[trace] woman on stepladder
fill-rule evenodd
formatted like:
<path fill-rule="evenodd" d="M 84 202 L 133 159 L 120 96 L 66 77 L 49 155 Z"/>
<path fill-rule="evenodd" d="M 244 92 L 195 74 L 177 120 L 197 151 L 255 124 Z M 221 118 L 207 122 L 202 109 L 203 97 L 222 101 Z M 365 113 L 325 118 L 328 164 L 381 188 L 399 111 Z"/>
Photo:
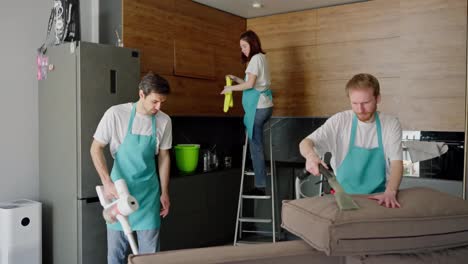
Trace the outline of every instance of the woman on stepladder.
<path fill-rule="evenodd" d="M 264 195 L 266 184 L 266 171 L 264 159 L 263 138 L 263 128 L 265 123 L 270 119 L 273 109 L 272 93 L 270 89 L 271 80 L 268 63 L 265 53 L 261 47 L 260 39 L 255 32 L 249 30 L 241 34 L 240 39 L 241 57 L 242 63 L 247 64 L 245 72 L 245 80 L 230 74 L 226 76 L 230 78 L 238 85 L 229 86 L 225 86 L 221 94 L 233 91 L 243 91 L 242 104 L 245 112 L 244 119 L 244 124 L 247 130 L 252 161 L 255 177 L 255 188 L 247 193 L 251 195 Z"/>

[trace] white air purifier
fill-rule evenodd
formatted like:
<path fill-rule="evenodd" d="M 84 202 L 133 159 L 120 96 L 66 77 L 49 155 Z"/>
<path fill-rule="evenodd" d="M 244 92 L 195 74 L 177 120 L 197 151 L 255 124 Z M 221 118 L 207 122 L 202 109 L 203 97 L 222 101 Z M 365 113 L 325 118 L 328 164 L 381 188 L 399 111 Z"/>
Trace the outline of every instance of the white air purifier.
<path fill-rule="evenodd" d="M 41 210 L 41 203 L 34 201 L 23 199 L 7 202 L 0 202 L 0 264 L 20 264 L 24 263 L 33 264 L 42 264 L 42 259 Z"/>

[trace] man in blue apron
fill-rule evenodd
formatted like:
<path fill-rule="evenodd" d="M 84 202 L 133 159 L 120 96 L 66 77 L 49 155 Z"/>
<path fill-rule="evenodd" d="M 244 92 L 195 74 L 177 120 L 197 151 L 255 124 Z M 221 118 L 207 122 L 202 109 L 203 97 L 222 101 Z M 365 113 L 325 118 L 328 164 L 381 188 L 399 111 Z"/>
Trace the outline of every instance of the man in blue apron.
<path fill-rule="evenodd" d="M 335 169 L 337 179 L 347 193 L 354 194 L 376 194 L 369 197 L 382 205 L 391 208 L 401 207 L 397 200 L 397 193 L 403 174 L 402 151 L 402 133 L 401 126 L 397 118 L 376 111 L 381 99 L 379 82 L 375 77 L 369 74 L 357 74 L 346 84 L 346 91 L 351 104 L 351 110 L 338 113 L 329 118 L 323 125 L 301 141 L 299 146 L 301 154 L 306 160 L 306 169 L 314 175 L 319 175 L 318 164 L 327 165 L 319 158 L 326 152 L 332 152 L 331 166 Z"/>
<path fill-rule="evenodd" d="M 165 102 L 170 90 L 168 82 L 164 78 L 149 72 L 142 79 L 139 85 L 139 100 L 135 103 L 128 103 L 113 106 L 106 111 L 96 130 L 91 148 L 92 159 L 104 187 L 105 195 L 109 198 L 117 198 L 117 193 L 113 182 L 119 179 L 124 179 L 128 186 L 129 191 L 139 202 L 139 209 L 129 216 L 130 225 L 137 235 L 139 253 L 153 253 L 159 250 L 159 240 L 160 216 L 164 217 L 168 214 L 170 203 L 168 191 L 170 160 L 170 155 L 169 151 L 172 145 L 172 128 L 170 116 L 160 111 L 161 104 Z M 129 249 L 129 243 L 119 222 L 107 225 L 108 257 L 108 264 L 115 264 L 126 263 L 127 253 Z M 110 174 L 104 156 L 104 147 L 109 144 L 114 163 Z M 158 166 L 156 166 L 156 154 Z"/>

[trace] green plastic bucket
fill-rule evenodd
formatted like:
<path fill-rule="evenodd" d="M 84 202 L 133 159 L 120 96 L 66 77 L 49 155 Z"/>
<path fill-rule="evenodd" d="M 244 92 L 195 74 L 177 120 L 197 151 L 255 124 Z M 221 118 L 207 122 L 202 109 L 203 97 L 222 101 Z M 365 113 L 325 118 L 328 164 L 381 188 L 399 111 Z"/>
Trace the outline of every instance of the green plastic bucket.
<path fill-rule="evenodd" d="M 176 163 L 178 169 L 182 172 L 186 173 L 190 173 L 195 171 L 197 167 L 199 154 L 200 145 L 194 144 L 179 144 L 174 147 L 175 151 Z"/>

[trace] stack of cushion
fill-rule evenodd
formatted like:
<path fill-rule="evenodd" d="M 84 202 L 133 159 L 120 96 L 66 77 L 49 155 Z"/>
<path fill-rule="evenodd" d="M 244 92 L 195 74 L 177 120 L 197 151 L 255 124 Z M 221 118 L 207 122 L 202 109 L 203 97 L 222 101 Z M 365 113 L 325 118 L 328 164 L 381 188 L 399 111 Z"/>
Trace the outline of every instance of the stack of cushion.
<path fill-rule="evenodd" d="M 403 257 L 402 253 L 407 253 L 408 263 L 415 263 L 410 254 L 420 253 L 434 259 L 434 254 L 444 256 L 463 256 L 468 259 L 468 202 L 460 198 L 427 188 L 411 188 L 400 191 L 398 197 L 401 207 L 397 209 L 387 208 L 379 205 L 365 196 L 352 195 L 354 199 L 361 208 L 357 210 L 339 211 L 333 195 L 316 197 L 283 202 L 282 217 L 282 227 L 300 237 L 314 248 L 324 252 L 328 255 L 343 256 L 361 256 L 349 258 L 350 263 L 376 263 L 380 261 L 368 262 L 376 258 L 371 255 L 393 259 Z M 447 253 L 446 249 L 450 249 L 451 254 Z M 416 255 L 416 259 L 422 259 Z M 390 255 L 396 253 L 400 255 Z"/>

